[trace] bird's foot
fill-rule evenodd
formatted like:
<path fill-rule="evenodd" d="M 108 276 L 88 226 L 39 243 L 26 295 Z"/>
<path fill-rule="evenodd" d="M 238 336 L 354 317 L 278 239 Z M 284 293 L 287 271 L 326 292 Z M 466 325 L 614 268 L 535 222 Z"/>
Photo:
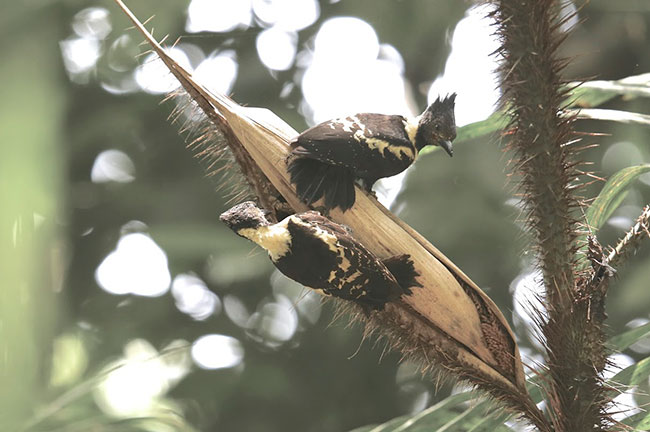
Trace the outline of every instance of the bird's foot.
<path fill-rule="evenodd" d="M 376 195 L 372 188 L 375 182 L 373 181 L 369 181 L 365 179 L 361 178 L 355 179 L 355 183 L 367 193 L 367 194 L 372 196 L 372 197 L 376 198 Z"/>

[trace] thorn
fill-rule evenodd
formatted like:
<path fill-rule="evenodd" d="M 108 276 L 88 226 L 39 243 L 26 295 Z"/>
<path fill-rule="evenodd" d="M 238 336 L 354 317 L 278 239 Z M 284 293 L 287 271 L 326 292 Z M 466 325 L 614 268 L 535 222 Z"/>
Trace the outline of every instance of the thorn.
<path fill-rule="evenodd" d="M 150 21 L 154 19 L 155 15 L 156 14 L 152 15 L 151 16 L 141 23 L 142 27 L 146 27 L 146 26 Z"/>
<path fill-rule="evenodd" d="M 166 35 L 158 42 L 161 47 L 169 36 L 169 34 Z"/>

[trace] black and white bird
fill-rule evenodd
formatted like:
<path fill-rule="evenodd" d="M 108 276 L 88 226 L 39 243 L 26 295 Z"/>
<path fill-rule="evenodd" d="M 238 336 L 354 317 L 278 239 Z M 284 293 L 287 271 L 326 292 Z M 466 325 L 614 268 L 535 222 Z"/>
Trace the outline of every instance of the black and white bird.
<path fill-rule="evenodd" d="M 403 171 L 413 163 L 421 149 L 428 145 L 440 146 L 452 157 L 452 142 L 456 136 L 454 108 L 456 93 L 442 99 L 438 98 L 418 117 L 411 119 L 398 115 L 388 115 L 364 113 L 344 118 L 327 121 L 313 127 L 298 135 L 291 143 L 291 152 L 287 162 L 291 183 L 295 185 L 297 193 L 301 200 L 309 205 L 324 197 L 325 210 L 337 207 L 344 211 L 352 207 L 355 201 L 354 182 L 359 183 L 368 193 L 378 179 L 395 175 Z"/>
<path fill-rule="evenodd" d="M 409 255 L 400 255 L 381 260 L 350 235 L 349 230 L 312 211 L 292 215 L 273 225 L 265 218 L 265 212 L 249 201 L 238 205 L 223 213 L 219 219 L 239 235 L 256 243 L 267 251 L 272 262 L 283 274 L 309 288 L 317 290 L 327 295 L 353 301 L 367 310 L 381 310 L 387 302 L 394 301 L 404 294 L 410 294 L 412 287 L 422 286 L 416 280 L 418 274 Z"/>

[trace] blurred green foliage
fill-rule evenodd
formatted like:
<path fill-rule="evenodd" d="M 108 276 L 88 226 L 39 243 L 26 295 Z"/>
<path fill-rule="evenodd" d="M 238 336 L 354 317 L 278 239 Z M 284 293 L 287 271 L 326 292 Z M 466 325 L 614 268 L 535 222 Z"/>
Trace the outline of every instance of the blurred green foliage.
<path fill-rule="evenodd" d="M 586 217 L 590 227 L 596 232 L 609 218 L 625 198 L 628 191 L 628 186 L 638 179 L 639 176 L 650 171 L 650 164 L 645 164 L 625 168 L 617 172 L 612 176 L 608 180 L 599 194 L 589 208 L 587 212 Z"/>
<path fill-rule="evenodd" d="M 441 402 L 450 392 L 451 384 L 437 386 L 397 363 L 400 357 L 362 339 L 360 328 L 347 328 L 344 317 L 330 325 L 334 312 L 327 302 L 320 317 L 300 312 L 298 332 L 291 340 L 273 346 L 263 343 L 222 310 L 201 321 L 180 312 L 171 293 L 156 298 L 110 294 L 98 287 L 94 272 L 132 221 L 140 221 L 168 257 L 171 276 L 191 272 L 202 278 L 223 303 L 235 297 L 250 312 L 279 293 L 294 290 L 286 282 L 271 282 L 272 264 L 218 223 L 218 215 L 228 207 L 227 199 L 215 192 L 219 180 L 207 177 L 168 118 L 172 104 L 159 105 L 161 97 L 140 93 L 114 95 L 99 87 L 102 59 L 86 83 L 73 83 L 66 74 L 58 42 L 68 37 L 74 14 L 91 5 L 108 9 L 113 28 L 106 43 L 116 40 L 129 25 L 111 1 L 75 1 L 13 2 L 3 5 L 0 79 L 4 86 L 0 103 L 0 200 L 0 272 L 3 282 L 0 299 L 0 420 L 4 430 L 20 430 L 19 424 L 35 430 L 108 430 L 341 431 L 381 423 L 430 405 L 443 407 L 425 423 L 428 431 L 454 420 L 448 431 L 469 429 L 481 416 L 462 417 L 466 405 Z M 514 182 L 505 175 L 508 158 L 498 138 L 467 134 L 450 161 L 438 152 L 422 157 L 408 176 L 405 189 L 394 206 L 398 214 L 430 240 L 484 289 L 510 319 L 513 307 L 510 284 L 520 273 L 529 271 L 532 258 L 525 253 L 526 236 L 517 222 L 520 210 L 512 193 Z M 231 369 L 207 370 L 194 367 L 169 389 L 154 416 L 143 418 L 114 418 L 99 410 L 94 391 L 131 340 L 145 340 L 160 353 L 175 340 L 193 341 L 210 332 L 240 339 L 245 351 L 244 364 Z M 359 16 L 374 27 L 381 41 L 395 45 L 405 60 L 405 77 L 411 84 L 418 107 L 426 104 L 426 87 L 442 70 L 449 51 L 448 36 L 469 4 L 455 1 L 344 0 L 339 2 L 322 1 L 319 21 L 299 33 L 299 46 L 313 37 L 320 24 L 332 16 Z M 565 47 L 567 55 L 578 56 L 569 68 L 570 78 L 618 79 L 649 71 L 650 10 L 639 2 L 591 1 L 580 12 L 587 20 L 578 26 Z M 226 46 L 238 52 L 239 72 L 232 94 L 240 104 L 270 108 L 300 131 L 307 126 L 298 109 L 300 89 L 281 99 L 280 95 L 296 70 L 269 73 L 256 56 L 254 28 L 225 34 L 202 33 L 185 38 L 208 52 Z M 648 129 L 594 121 L 579 122 L 580 131 L 606 133 L 586 140 L 601 146 L 582 153 L 599 175 L 610 176 L 624 167 L 650 161 Z M 621 333 L 632 318 L 650 319 L 650 254 L 647 246 L 621 272 L 612 287 L 607 307 L 612 334 Z M 146 0 L 130 5 L 142 20 L 155 13 L 156 34 L 183 35 L 188 2 Z M 128 183 L 92 183 L 89 176 L 98 153 L 113 148 L 128 154 L 135 166 L 135 181 Z M 648 182 L 635 181 L 613 215 L 629 221 L 650 198 Z M 606 99 L 604 107 L 649 113 L 649 99 Z M 602 244 L 612 244 L 625 228 L 617 224 L 604 224 L 599 234 Z M 514 323 L 523 348 L 533 356 L 537 350 L 521 323 Z M 604 184 L 598 181 L 583 192 L 594 198 Z M 630 376 L 646 375 L 647 362 L 628 372 Z M 629 349 L 626 353 L 638 361 L 644 355 Z M 398 426 L 411 417 L 392 420 Z"/>

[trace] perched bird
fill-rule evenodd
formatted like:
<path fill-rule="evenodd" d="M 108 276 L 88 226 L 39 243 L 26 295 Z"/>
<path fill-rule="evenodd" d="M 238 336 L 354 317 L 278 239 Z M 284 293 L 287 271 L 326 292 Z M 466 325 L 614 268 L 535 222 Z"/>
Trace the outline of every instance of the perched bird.
<path fill-rule="evenodd" d="M 359 114 L 349 117 L 327 121 L 311 128 L 297 136 L 291 143 L 291 152 L 288 158 L 288 168 L 291 182 L 295 185 L 299 198 L 309 206 L 324 196 L 325 211 L 338 206 L 343 212 L 353 206 L 355 200 L 354 181 L 358 182 L 368 193 L 378 179 L 395 175 L 403 171 L 413 163 L 422 148 L 429 145 L 439 145 L 452 157 L 452 142 L 456 135 L 454 108 L 456 93 L 442 99 L 438 98 L 418 117 L 411 120 L 399 115 Z"/>
<path fill-rule="evenodd" d="M 360 243 L 352 237 L 348 229 L 331 221 L 313 210 L 292 215 L 273 225 L 266 219 L 264 211 L 260 209 L 252 202 L 248 201 L 238 205 L 220 215 L 220 220 L 239 235 L 253 241 L 266 250 L 272 262 L 283 274 L 307 287 L 320 291 L 324 294 L 352 301 L 367 309 L 382 310 L 386 302 L 394 301 L 403 294 L 410 294 L 410 287 L 422 286 L 416 280 L 418 274 L 409 255 L 400 255 L 381 260 L 374 255 Z"/>

